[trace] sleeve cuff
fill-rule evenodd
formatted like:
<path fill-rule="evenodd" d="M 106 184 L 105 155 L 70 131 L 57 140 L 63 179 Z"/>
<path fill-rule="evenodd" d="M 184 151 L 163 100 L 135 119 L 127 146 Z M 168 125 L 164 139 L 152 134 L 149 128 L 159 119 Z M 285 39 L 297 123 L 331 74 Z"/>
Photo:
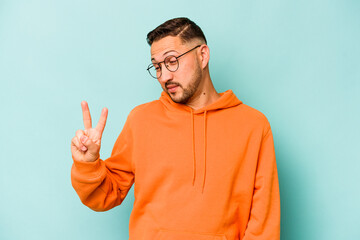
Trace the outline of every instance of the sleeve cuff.
<path fill-rule="evenodd" d="M 100 178 L 105 170 L 105 167 L 103 161 L 99 158 L 93 162 L 85 162 L 76 160 L 73 158 L 72 174 L 76 179 L 84 181 L 94 180 Z"/>

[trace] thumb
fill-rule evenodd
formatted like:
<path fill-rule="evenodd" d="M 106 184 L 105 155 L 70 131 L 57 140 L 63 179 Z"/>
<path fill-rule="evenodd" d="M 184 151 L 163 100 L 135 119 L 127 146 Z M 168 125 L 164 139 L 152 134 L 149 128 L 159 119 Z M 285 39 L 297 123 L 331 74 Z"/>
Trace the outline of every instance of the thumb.
<path fill-rule="evenodd" d="M 92 153 L 97 153 L 98 151 L 98 146 L 86 135 L 81 136 L 81 139 L 80 139 L 83 144 L 87 149 L 88 150 Z"/>

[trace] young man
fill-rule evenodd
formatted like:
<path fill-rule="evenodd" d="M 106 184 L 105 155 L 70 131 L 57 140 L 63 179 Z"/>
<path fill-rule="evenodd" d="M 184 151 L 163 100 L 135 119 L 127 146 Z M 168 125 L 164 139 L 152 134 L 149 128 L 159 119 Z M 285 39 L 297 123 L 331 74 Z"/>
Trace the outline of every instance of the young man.
<path fill-rule="evenodd" d="M 103 161 L 99 155 L 101 136 L 105 126 L 108 110 L 104 108 L 97 127 L 92 129 L 89 109 L 86 102 L 82 102 L 83 115 L 85 130 L 78 130 L 72 141 L 72 156 L 74 161 L 71 172 L 72 184 L 84 204 L 95 211 L 106 211 L 122 203 L 132 185 L 134 185 L 135 200 L 129 223 L 130 239 L 135 240 L 257 240 L 273 240 L 280 239 L 280 200 L 276 162 L 272 132 L 268 120 L 262 113 L 239 100 L 230 89 L 220 94 L 214 88 L 209 73 L 209 51 L 204 34 L 196 24 L 187 18 L 175 18 L 162 24 L 148 34 L 148 42 L 151 47 L 151 63 L 148 68 L 149 74 L 158 80 L 163 90 L 159 99 L 137 106 L 131 111 L 111 153 L 111 157 Z"/>

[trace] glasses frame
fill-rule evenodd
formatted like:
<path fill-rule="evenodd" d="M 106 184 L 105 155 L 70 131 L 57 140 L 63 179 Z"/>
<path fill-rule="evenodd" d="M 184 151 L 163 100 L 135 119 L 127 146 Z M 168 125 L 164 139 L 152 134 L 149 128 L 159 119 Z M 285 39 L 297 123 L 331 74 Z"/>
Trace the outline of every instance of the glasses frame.
<path fill-rule="evenodd" d="M 193 48 L 184 53 L 183 53 L 180 55 L 179 56 L 169 55 L 162 61 L 157 63 L 153 63 L 149 64 L 148 68 L 146 70 L 149 72 L 150 76 L 156 79 L 160 78 L 162 74 L 162 70 L 161 63 L 163 63 L 165 65 L 166 69 L 170 71 L 170 72 L 174 72 L 178 70 L 179 66 L 179 62 L 178 59 L 188 53 L 197 48 L 201 46 L 202 45 L 198 45 Z M 177 68 L 174 70 L 173 71 L 169 69 L 165 63 L 165 61 L 173 56 L 176 59 L 177 63 Z M 151 68 L 155 67 L 154 64 L 157 64 L 159 66 L 160 70 L 160 75 L 155 77 L 151 74 Z"/>

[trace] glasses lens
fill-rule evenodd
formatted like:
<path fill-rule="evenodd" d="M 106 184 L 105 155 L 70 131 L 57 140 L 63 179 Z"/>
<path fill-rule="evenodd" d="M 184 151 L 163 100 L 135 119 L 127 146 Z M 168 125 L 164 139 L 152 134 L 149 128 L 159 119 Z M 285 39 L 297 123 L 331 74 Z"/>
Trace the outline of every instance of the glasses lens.
<path fill-rule="evenodd" d="M 157 64 L 151 64 L 148 66 L 148 70 L 150 74 L 153 78 L 157 78 L 160 77 L 161 73 L 161 70 L 159 65 Z"/>
<path fill-rule="evenodd" d="M 164 61 L 165 63 L 166 68 L 170 71 L 173 72 L 177 70 L 179 65 L 178 62 L 177 58 L 175 56 L 171 56 L 171 55 L 167 57 L 166 57 Z"/>

